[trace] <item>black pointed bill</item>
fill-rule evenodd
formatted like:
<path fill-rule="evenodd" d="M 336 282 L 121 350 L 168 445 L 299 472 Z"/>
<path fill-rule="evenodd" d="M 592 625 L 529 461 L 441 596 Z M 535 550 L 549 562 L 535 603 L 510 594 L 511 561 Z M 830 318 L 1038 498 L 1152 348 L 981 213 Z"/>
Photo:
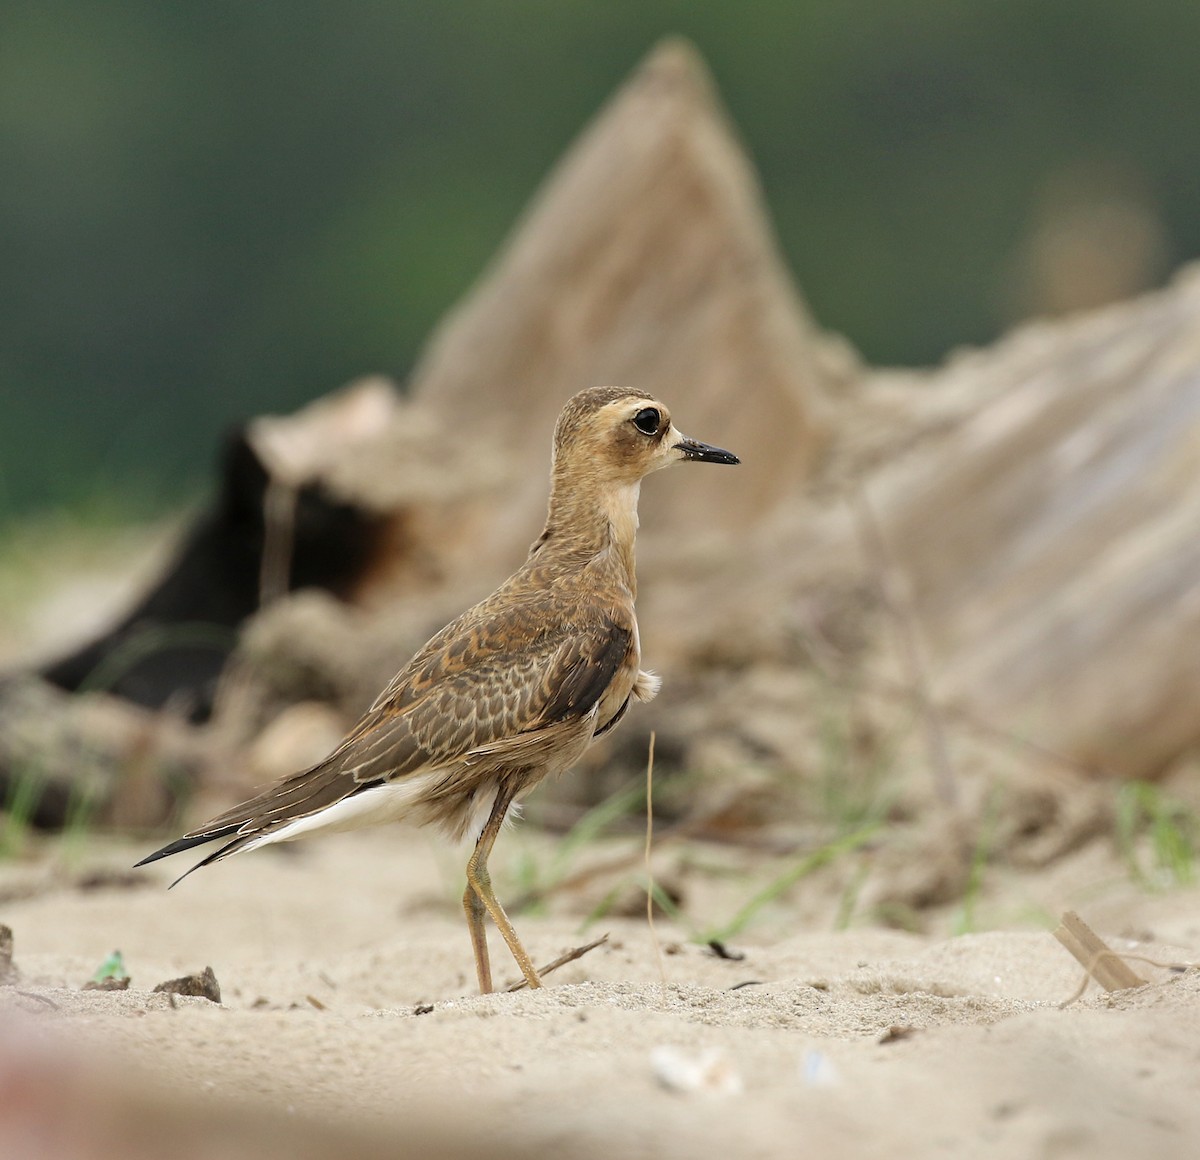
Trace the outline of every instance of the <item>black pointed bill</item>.
<path fill-rule="evenodd" d="M 686 460 L 735 465 L 740 463 L 740 459 L 730 451 L 689 438 L 684 438 L 674 446 L 681 451 Z"/>

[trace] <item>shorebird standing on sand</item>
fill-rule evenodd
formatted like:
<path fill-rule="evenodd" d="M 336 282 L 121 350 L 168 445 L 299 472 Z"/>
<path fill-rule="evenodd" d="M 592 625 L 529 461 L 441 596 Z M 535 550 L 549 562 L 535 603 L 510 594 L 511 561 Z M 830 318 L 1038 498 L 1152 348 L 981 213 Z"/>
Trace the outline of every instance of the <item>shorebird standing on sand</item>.
<path fill-rule="evenodd" d="M 229 839 L 192 870 L 237 853 L 312 833 L 405 819 L 421 824 L 436 823 L 456 839 L 479 834 L 466 868 L 465 910 L 482 994 L 493 990 L 484 919 L 489 913 L 531 988 L 541 986 L 537 971 L 493 891 L 487 859 L 511 805 L 546 777 L 570 769 L 594 739 L 617 725 L 632 699 L 648 701 L 659 691 L 659 677 L 640 669 L 634 550 L 640 480 L 651 472 L 685 460 L 737 465 L 735 454 L 682 436 L 659 401 L 638 392 L 612 386 L 583 390 L 567 402 L 555 427 L 548 517 L 524 564 L 491 595 L 442 629 L 402 669 L 336 749 L 317 765 L 282 779 L 261 793 L 143 859 L 138 866 L 208 842 Z"/>

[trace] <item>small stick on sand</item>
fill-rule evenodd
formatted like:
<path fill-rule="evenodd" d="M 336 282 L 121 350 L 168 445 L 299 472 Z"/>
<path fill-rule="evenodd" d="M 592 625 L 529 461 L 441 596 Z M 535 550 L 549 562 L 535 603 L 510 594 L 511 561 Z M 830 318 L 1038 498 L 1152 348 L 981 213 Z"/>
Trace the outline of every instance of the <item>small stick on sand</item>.
<path fill-rule="evenodd" d="M 543 977 L 564 965 L 580 958 L 608 941 L 609 936 L 607 933 L 596 940 L 580 947 L 575 948 L 565 953 L 549 964 L 538 969 L 538 974 Z M 506 988 L 508 992 L 515 992 L 527 987 L 527 980 L 522 979 Z"/>
<path fill-rule="evenodd" d="M 1107 946 L 1075 912 L 1069 911 L 1064 913 L 1059 927 L 1053 932 L 1055 937 L 1078 961 L 1092 978 L 1108 991 L 1121 990 L 1143 986 L 1147 983 L 1129 967 L 1119 954 Z M 1086 977 L 1080 993 L 1086 986 Z"/>

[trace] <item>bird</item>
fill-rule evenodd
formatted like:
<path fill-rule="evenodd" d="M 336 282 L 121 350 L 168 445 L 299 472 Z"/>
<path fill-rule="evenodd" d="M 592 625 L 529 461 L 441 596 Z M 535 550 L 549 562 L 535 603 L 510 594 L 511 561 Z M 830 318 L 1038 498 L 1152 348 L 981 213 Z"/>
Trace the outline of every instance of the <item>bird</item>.
<path fill-rule="evenodd" d="M 583 389 L 566 402 L 554 427 L 547 520 L 520 567 L 497 590 L 437 632 L 402 668 L 333 751 L 318 764 L 290 775 L 139 861 L 138 866 L 210 843 L 223 843 L 178 878 L 235 854 L 310 834 L 401 820 L 439 827 L 454 840 L 476 837 L 467 865 L 463 902 L 481 994 L 494 989 L 484 919 L 490 915 L 530 988 L 541 986 L 540 976 L 495 894 L 488 871 L 489 854 L 513 805 L 546 778 L 562 774 L 624 717 L 631 703 L 650 701 L 660 689 L 660 677 L 641 667 L 634 551 L 641 480 L 654 471 L 685 461 L 735 465 L 741 460 L 729 451 L 682 435 L 662 402 L 642 391 L 606 386 Z"/>

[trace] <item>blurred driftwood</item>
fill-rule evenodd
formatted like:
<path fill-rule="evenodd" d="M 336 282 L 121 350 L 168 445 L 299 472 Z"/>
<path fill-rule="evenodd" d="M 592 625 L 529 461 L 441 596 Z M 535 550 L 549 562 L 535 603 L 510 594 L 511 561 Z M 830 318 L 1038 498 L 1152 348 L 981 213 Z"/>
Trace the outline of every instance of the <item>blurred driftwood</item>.
<path fill-rule="evenodd" d="M 905 696 L 871 696 L 912 683 L 882 611 L 848 499 L 869 491 L 930 687 L 908 691 L 940 718 L 958 770 L 993 772 L 988 736 L 1029 741 L 1003 748 L 1007 770 L 1022 762 L 1037 815 L 1094 832 L 1090 820 L 1046 805 L 1045 793 L 1078 793 L 1064 766 L 1145 777 L 1200 740 L 1200 322 L 1200 278 L 1189 272 L 1163 292 L 1075 319 L 1027 326 L 991 348 L 957 356 L 936 372 L 863 371 L 845 344 L 818 331 L 779 261 L 753 176 L 693 51 L 673 41 L 656 50 L 567 153 L 482 281 L 435 334 L 403 401 L 371 385 L 250 426 L 246 442 L 265 471 L 233 662 L 223 671 L 212 727 L 244 759 L 223 764 L 248 787 L 352 720 L 431 632 L 499 581 L 520 560 L 542 521 L 551 426 L 563 400 L 584 385 L 617 381 L 662 395 L 688 433 L 732 447 L 745 463 L 729 476 L 678 469 L 646 482 L 638 565 L 645 660 L 668 677 L 663 695 L 591 755 L 582 775 L 541 792 L 601 797 L 607 762 L 640 770 L 650 729 L 656 730 L 661 768 L 700 770 L 710 778 L 677 812 L 715 816 L 728 829 L 769 825 L 797 808 L 796 786 L 829 765 L 824 728 L 831 688 L 847 703 L 846 761 L 914 767 L 927 760 L 904 736 Z M 306 548 L 303 495 L 317 495 L 376 531 L 365 557 L 331 554 L 338 582 L 261 601 L 313 576 L 299 565 Z M 312 725 L 302 746 L 251 743 L 300 702 Z M 1066 848 L 1042 832 L 1044 849 Z"/>
<path fill-rule="evenodd" d="M 369 626 L 329 601 L 285 600 L 252 624 L 241 659 L 265 680 L 238 708 L 246 734 L 269 718 L 273 705 L 299 696 L 330 695 L 318 687 L 281 689 L 271 674 L 339 673 L 337 699 L 347 713 L 364 706 L 427 634 L 500 581 L 523 557 L 544 516 L 551 432 L 564 399 L 585 384 L 630 383 L 666 399 L 686 431 L 736 445 L 744 465 L 725 482 L 684 470 L 650 480 L 642 507 L 645 539 L 676 547 L 682 568 L 724 557 L 736 532 L 761 521 L 817 476 L 827 450 L 832 396 L 860 372 L 845 343 L 819 333 L 781 264 L 753 170 L 724 116 L 703 65 L 690 46 L 671 40 L 656 49 L 554 169 L 493 266 L 435 333 L 410 382 L 409 399 L 375 439 L 328 461 L 318 477 L 333 495 L 388 515 L 399 529 L 390 563 L 359 596 L 372 615 Z"/>
<path fill-rule="evenodd" d="M 345 712 L 362 706 L 428 632 L 496 582 L 521 558 L 543 512 L 545 448 L 557 406 L 580 384 L 619 380 L 662 393 L 687 429 L 737 448 L 746 465 L 726 481 L 681 470 L 647 482 L 639 547 L 644 651 L 669 677 L 666 694 L 626 729 L 632 754 L 654 727 L 683 766 L 741 771 L 765 764 L 796 775 L 817 764 L 810 641 L 832 640 L 841 672 L 867 685 L 907 678 L 882 620 L 847 499 L 865 488 L 871 496 L 928 665 L 931 705 L 947 707 L 948 722 L 968 717 L 1080 768 L 1145 777 L 1200 738 L 1200 536 L 1200 485 L 1195 467 L 1200 415 L 1200 279 L 1186 275 L 1162 293 L 1078 318 L 1027 326 L 992 348 L 955 356 L 937 372 L 859 372 L 852 358 L 814 327 L 775 255 L 750 171 L 691 51 L 672 43 L 657 51 L 567 154 L 480 285 L 440 328 L 414 377 L 411 400 L 377 441 L 330 465 L 325 477 L 341 493 L 401 513 L 406 536 L 363 621 L 329 602 L 289 600 L 255 621 L 244 654 L 258 670 L 333 672 Z"/>
<path fill-rule="evenodd" d="M 505 439 L 524 466 L 522 485 L 535 519 L 542 515 L 547 435 L 566 396 L 586 384 L 632 384 L 668 400 L 688 434 L 723 438 L 743 456 L 743 467 L 726 481 L 691 473 L 655 480 L 643 517 L 645 528 L 708 534 L 754 520 L 815 472 L 826 435 L 823 394 L 833 379 L 827 351 L 779 257 L 755 175 L 695 50 L 682 41 L 668 41 L 655 50 L 569 149 L 536 196 L 492 268 L 438 329 L 414 375 L 413 393 L 474 441 Z"/>
<path fill-rule="evenodd" d="M 933 656 L 936 694 L 1086 764 L 1132 776 L 1150 776 L 1200 738 L 1200 346 L 1200 277 L 1193 267 L 1162 292 L 1071 320 L 1027 326 L 993 348 L 954 361 L 927 382 L 929 391 L 954 391 L 961 380 L 989 376 L 1004 388 L 934 449 L 881 469 L 872 492 L 883 498 L 888 537 L 911 584 L 912 603 Z"/>

